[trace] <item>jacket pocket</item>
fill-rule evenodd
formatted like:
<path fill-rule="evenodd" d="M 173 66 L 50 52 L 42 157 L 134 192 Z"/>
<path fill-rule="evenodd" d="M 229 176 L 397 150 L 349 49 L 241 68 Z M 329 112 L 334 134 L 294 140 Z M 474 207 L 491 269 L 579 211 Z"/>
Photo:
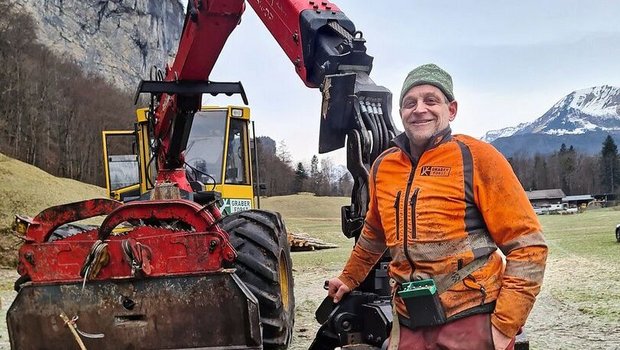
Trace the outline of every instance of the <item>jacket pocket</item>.
<path fill-rule="evenodd" d="M 416 208 L 417 200 L 420 189 L 421 188 L 415 188 L 411 197 L 410 202 L 411 212 L 412 236 L 415 240 L 417 234 L 416 229 Z"/>
<path fill-rule="evenodd" d="M 395 221 L 396 241 L 400 240 L 399 239 L 400 223 L 400 203 L 401 191 L 397 191 L 399 192 L 396 194 L 395 203 L 394 201 L 395 217 Z"/>

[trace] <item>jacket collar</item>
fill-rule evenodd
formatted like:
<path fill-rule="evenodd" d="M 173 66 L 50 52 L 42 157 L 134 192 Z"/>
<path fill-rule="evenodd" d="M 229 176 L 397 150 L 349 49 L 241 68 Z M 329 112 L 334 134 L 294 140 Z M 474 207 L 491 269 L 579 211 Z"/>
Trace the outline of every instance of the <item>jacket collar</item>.
<path fill-rule="evenodd" d="M 425 147 L 422 153 L 434 148 L 451 140 L 452 138 L 451 129 L 449 126 L 443 130 L 439 132 L 431 138 Z M 391 144 L 401 149 L 410 159 L 414 160 L 414 159 L 411 153 L 409 139 L 404 131 L 391 140 Z M 415 161 L 417 162 L 417 158 Z"/>

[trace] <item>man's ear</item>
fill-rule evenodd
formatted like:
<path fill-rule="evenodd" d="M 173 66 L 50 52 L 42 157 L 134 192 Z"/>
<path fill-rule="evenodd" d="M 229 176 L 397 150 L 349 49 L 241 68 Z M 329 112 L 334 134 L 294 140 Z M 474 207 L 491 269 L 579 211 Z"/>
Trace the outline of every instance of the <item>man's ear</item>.
<path fill-rule="evenodd" d="M 449 109 L 450 115 L 449 120 L 452 121 L 455 119 L 457 112 L 458 108 L 458 104 L 456 100 L 449 102 Z"/>

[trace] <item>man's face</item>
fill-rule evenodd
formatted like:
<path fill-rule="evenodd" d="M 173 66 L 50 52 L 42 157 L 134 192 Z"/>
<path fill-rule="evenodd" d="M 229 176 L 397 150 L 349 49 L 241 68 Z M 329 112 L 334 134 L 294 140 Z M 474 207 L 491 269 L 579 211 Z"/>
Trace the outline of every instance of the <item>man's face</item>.
<path fill-rule="evenodd" d="M 455 118 L 457 110 L 457 101 L 448 102 L 446 97 L 437 87 L 430 85 L 420 85 L 412 88 L 404 95 L 402 106 L 400 110 L 401 119 L 407 136 L 412 144 L 419 147 L 424 147 L 430 139 L 440 131 L 448 127 L 450 122 Z"/>

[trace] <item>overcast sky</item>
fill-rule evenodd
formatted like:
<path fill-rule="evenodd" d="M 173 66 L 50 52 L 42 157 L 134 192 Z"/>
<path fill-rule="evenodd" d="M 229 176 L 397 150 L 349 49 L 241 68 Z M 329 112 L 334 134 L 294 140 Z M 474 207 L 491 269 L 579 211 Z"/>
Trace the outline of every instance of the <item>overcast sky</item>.
<path fill-rule="evenodd" d="M 446 69 L 453 76 L 455 96 L 459 103 L 457 118 L 452 125 L 453 132 L 482 137 L 487 131 L 512 126 L 538 118 L 556 102 L 572 91 L 604 84 L 620 87 L 620 1 L 572 0 L 522 1 L 427 1 L 395 0 L 389 1 L 339 0 L 334 2 L 355 24 L 367 40 L 368 53 L 375 57 L 371 78 L 378 84 L 389 88 L 395 95 L 396 103 L 403 79 L 411 69 L 421 64 L 432 62 Z M 278 141 L 284 140 L 295 161 L 308 161 L 318 150 L 320 91 L 306 88 L 294 71 L 293 66 L 249 5 L 240 25 L 230 37 L 211 76 L 213 81 L 242 81 L 249 99 L 258 135 L 267 135 Z M 211 104 L 241 104 L 241 99 L 230 98 L 205 101 Z M 327 154 L 339 163 L 344 163 L 344 152 L 339 151 Z M 397 127 L 402 128 L 396 104 L 393 114 Z"/>

